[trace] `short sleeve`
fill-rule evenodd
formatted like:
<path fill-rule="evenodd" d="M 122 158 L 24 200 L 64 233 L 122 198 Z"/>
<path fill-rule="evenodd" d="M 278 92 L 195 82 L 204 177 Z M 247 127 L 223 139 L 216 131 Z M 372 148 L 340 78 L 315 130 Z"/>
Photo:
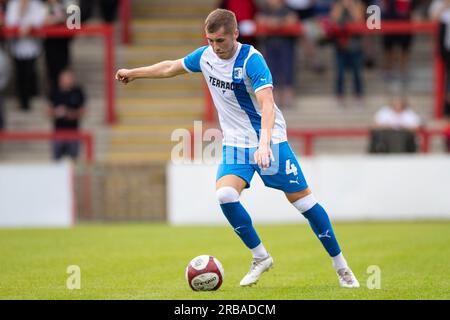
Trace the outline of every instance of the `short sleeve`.
<path fill-rule="evenodd" d="M 197 49 L 185 57 L 183 58 L 182 63 L 183 61 L 183 66 L 185 70 L 192 73 L 193 72 L 201 72 L 200 63 L 201 56 L 208 46 L 204 46 Z"/>
<path fill-rule="evenodd" d="M 246 67 L 247 76 L 251 79 L 253 89 L 255 93 L 260 90 L 269 87 L 273 87 L 272 76 L 268 67 L 262 55 L 258 53 L 253 53 L 250 57 L 247 62 Z"/>

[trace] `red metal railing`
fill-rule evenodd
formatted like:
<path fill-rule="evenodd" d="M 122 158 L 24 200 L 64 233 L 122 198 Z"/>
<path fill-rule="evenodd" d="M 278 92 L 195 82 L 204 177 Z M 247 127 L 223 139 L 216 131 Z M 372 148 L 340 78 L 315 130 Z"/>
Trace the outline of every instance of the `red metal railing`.
<path fill-rule="evenodd" d="M 368 128 L 316 128 L 294 129 L 288 129 L 287 134 L 290 141 L 298 140 L 303 141 L 301 155 L 304 156 L 314 156 L 314 147 L 316 140 L 326 138 L 340 138 L 344 137 L 355 138 L 364 138 L 368 139 L 372 128 L 366 127 Z M 429 153 L 430 149 L 430 139 L 435 136 L 450 137 L 450 126 L 443 129 L 431 129 L 423 127 L 416 131 L 419 138 L 419 149 L 421 153 Z M 196 140 L 202 139 L 204 132 L 206 128 L 203 128 L 203 132 L 195 133 L 194 129 L 190 129 L 190 141 L 185 141 L 186 145 L 184 146 L 189 153 L 188 158 L 195 161 L 195 156 Z M 203 143 L 203 141 L 199 141 L 198 143 Z"/>
<path fill-rule="evenodd" d="M 299 139 L 303 140 L 303 155 L 308 156 L 312 156 L 314 153 L 314 144 L 317 139 L 326 137 L 330 138 L 351 137 L 364 137 L 368 138 L 371 128 L 351 128 L 353 129 L 345 128 L 319 128 L 317 129 L 289 129 L 287 133 L 290 140 L 295 139 Z M 430 139 L 434 136 L 445 136 L 449 134 L 448 130 L 436 129 L 430 129 L 422 128 L 417 131 L 417 133 L 420 138 L 420 151 L 423 153 L 428 153 L 430 148 Z"/>
<path fill-rule="evenodd" d="M 85 149 L 84 155 L 86 163 L 93 163 L 95 159 L 94 158 L 94 148 L 93 137 L 90 132 L 76 132 L 70 131 L 64 132 L 62 131 L 57 133 L 53 132 L 27 131 L 22 132 L 0 131 L 0 141 L 58 141 L 65 140 L 80 141 L 84 145 Z"/>
<path fill-rule="evenodd" d="M 123 44 L 129 44 L 132 42 L 132 38 L 130 22 L 131 18 L 131 0 L 121 0 L 120 2 L 120 6 L 119 11 L 121 23 L 121 40 Z"/>
<path fill-rule="evenodd" d="M 445 77 L 443 60 L 439 52 L 438 29 L 438 23 L 434 22 L 403 22 L 383 21 L 381 25 L 381 29 L 368 29 L 365 23 L 350 23 L 343 27 L 339 27 L 335 25 L 324 25 L 328 35 L 332 36 L 340 33 L 353 34 L 362 34 L 371 35 L 380 34 L 423 33 L 430 34 L 433 38 L 434 45 L 432 53 L 434 64 L 433 70 L 434 74 L 434 112 L 435 118 L 441 118 L 443 114 L 444 88 L 445 86 L 444 81 Z M 299 36 L 303 35 L 303 26 L 299 23 L 290 25 L 279 28 L 269 28 L 262 25 L 256 25 L 255 36 L 278 35 L 282 35 Z M 207 88 L 205 88 L 205 104 L 204 117 L 205 121 L 210 122 L 215 121 L 215 110 L 210 110 L 213 106 L 210 95 L 206 93 Z"/>
<path fill-rule="evenodd" d="M 102 36 L 104 40 L 104 74 L 105 96 L 105 122 L 108 124 L 116 123 L 114 79 L 115 58 L 114 49 L 113 26 L 108 24 L 102 24 L 98 25 L 94 24 L 85 24 L 79 29 L 69 29 L 64 26 L 50 26 L 32 30 L 31 35 L 42 38 L 47 37 L 57 38 L 58 37 L 68 37 L 76 35 Z M 0 28 L 0 37 L 7 37 L 9 38 L 18 36 L 18 28 Z"/>

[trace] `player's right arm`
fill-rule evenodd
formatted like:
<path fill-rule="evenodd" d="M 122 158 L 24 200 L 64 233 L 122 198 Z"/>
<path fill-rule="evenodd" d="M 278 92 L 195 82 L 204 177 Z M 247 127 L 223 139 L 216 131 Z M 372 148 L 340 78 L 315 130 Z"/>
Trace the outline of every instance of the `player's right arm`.
<path fill-rule="evenodd" d="M 125 84 L 139 78 L 157 79 L 162 78 L 169 78 L 186 73 L 187 72 L 183 65 L 182 58 L 177 60 L 169 60 L 160 62 L 150 66 L 143 67 L 131 69 L 119 69 L 116 74 L 115 79 Z"/>

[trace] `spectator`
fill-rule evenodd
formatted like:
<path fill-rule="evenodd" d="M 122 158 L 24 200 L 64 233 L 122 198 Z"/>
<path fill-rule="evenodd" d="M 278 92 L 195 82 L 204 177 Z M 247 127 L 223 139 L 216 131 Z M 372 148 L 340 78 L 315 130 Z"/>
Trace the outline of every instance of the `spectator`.
<path fill-rule="evenodd" d="M 227 9 L 235 13 L 238 24 L 239 32 L 239 36 L 238 41 L 244 43 L 250 44 L 256 47 L 256 37 L 254 36 L 255 28 L 255 24 L 254 20 L 258 8 L 253 0 L 221 0 L 217 8 Z"/>
<path fill-rule="evenodd" d="M 432 0 L 417 0 L 417 2 L 414 7 L 413 18 L 413 20 L 424 21 L 428 20 L 429 15 L 429 11 Z"/>
<path fill-rule="evenodd" d="M 439 31 L 440 52 L 442 57 L 445 64 L 446 76 L 446 100 L 444 104 L 444 115 L 450 119 L 450 0 L 434 0 L 430 7 L 430 15 L 431 19 L 435 21 L 439 21 L 440 25 Z"/>
<path fill-rule="evenodd" d="M 403 129 L 412 130 L 417 130 L 421 125 L 421 120 L 419 115 L 411 109 L 410 109 L 408 105 L 408 101 L 406 97 L 397 97 L 392 99 L 390 105 L 384 106 L 376 113 L 374 118 L 375 124 L 377 128 Z"/>
<path fill-rule="evenodd" d="M 375 68 L 376 64 L 375 59 L 375 43 L 373 40 L 373 35 L 368 34 L 370 35 L 363 35 L 362 40 L 363 53 L 364 65 L 367 69 L 371 69 Z M 364 7 L 364 11 L 366 14 L 366 19 L 368 16 L 367 9 L 371 6 L 377 4 L 378 0 L 362 0 L 363 5 Z"/>
<path fill-rule="evenodd" d="M 395 64 L 399 66 L 398 75 L 403 86 L 406 86 L 409 80 L 408 71 L 408 64 L 410 55 L 410 51 L 413 37 L 412 34 L 391 34 L 383 36 L 384 66 L 384 79 L 389 82 L 392 82 L 396 77 L 396 73 L 394 69 Z M 413 10 L 417 4 L 417 0 L 382 0 L 382 20 L 399 21 L 407 22 L 411 20 Z M 395 47 L 400 48 L 399 63 L 396 62 Z"/>
<path fill-rule="evenodd" d="M 304 28 L 305 32 L 301 40 L 301 46 L 305 53 L 306 60 L 308 66 L 311 66 L 314 71 L 320 73 L 324 71 L 324 65 L 320 57 L 317 42 L 319 40 L 321 32 L 316 20 L 316 0 L 286 0 L 286 3 L 289 8 L 295 11 Z"/>
<path fill-rule="evenodd" d="M 294 100 L 294 84 L 295 62 L 295 52 L 296 38 L 291 36 L 283 36 L 278 35 L 274 36 L 267 36 L 264 40 L 263 44 L 269 68 L 272 72 L 273 80 L 275 85 L 274 96 L 275 102 L 281 106 L 288 107 L 292 107 Z M 265 25 L 271 28 L 276 28 L 291 24 L 298 22 L 298 19 L 294 11 L 293 11 L 286 6 L 283 0 L 268 0 L 262 11 L 257 15 L 256 19 L 261 25 Z"/>
<path fill-rule="evenodd" d="M 344 99 L 345 85 L 345 73 L 348 68 L 352 71 L 353 79 L 354 94 L 357 101 L 358 105 L 362 105 L 363 90 L 362 67 L 362 41 L 360 35 L 350 35 L 341 31 L 336 34 L 334 41 L 336 52 L 336 83 L 335 90 L 337 98 L 337 102 L 339 107 L 345 106 Z M 364 22 L 364 13 L 363 6 L 360 0 L 337 0 L 332 7 L 331 16 L 331 21 L 339 26 L 352 22 Z"/>
<path fill-rule="evenodd" d="M 19 27 L 19 34 L 18 38 L 14 39 L 11 46 L 12 55 L 15 63 L 16 87 L 16 93 L 20 103 L 20 108 L 24 111 L 30 110 L 30 99 L 37 94 L 37 84 L 36 61 L 41 51 L 41 44 L 40 40 L 30 36 L 31 29 L 41 27 L 44 21 L 45 15 L 45 9 L 40 0 L 12 0 L 7 4 L 6 19 L 6 27 Z"/>
<path fill-rule="evenodd" d="M 112 23 L 116 20 L 119 0 L 80 0 L 81 19 L 82 23 L 91 18 L 94 10 L 94 6 L 99 6 L 101 16 L 103 21 L 107 23 Z"/>
<path fill-rule="evenodd" d="M 59 37 L 57 38 L 46 38 L 44 41 L 45 56 L 47 75 L 50 85 L 50 92 L 54 91 L 58 85 L 58 78 L 61 71 L 69 67 L 70 63 L 70 45 L 71 37 Z M 66 13 L 66 7 L 61 0 L 46 0 L 46 12 L 45 25 L 65 25 L 67 16 Z"/>
<path fill-rule="evenodd" d="M 450 0 L 433 0 L 429 9 L 429 14 L 431 19 L 440 23 L 439 30 L 439 36 L 440 52 L 445 65 L 446 79 L 446 94 L 444 104 L 444 121 L 446 122 L 445 126 L 448 128 L 445 135 L 446 145 L 446 150 L 450 153 Z"/>
<path fill-rule="evenodd" d="M 418 114 L 409 108 L 407 99 L 404 97 L 397 97 L 391 100 L 391 104 L 383 107 L 375 114 L 374 119 L 375 126 L 371 133 L 370 152 L 375 153 L 392 153 L 405 152 L 409 153 L 417 151 L 416 132 L 420 127 L 422 122 Z"/>
<path fill-rule="evenodd" d="M 0 131 L 4 129 L 5 129 L 5 122 L 4 101 L 3 92 L 7 85 L 8 85 L 10 73 L 10 67 L 9 60 L 6 54 L 4 53 L 2 48 L 0 46 Z"/>
<path fill-rule="evenodd" d="M 4 26 L 5 22 L 5 16 L 7 0 L 0 0 L 0 28 Z"/>
<path fill-rule="evenodd" d="M 4 102 L 3 91 L 7 85 L 9 80 L 10 71 L 9 62 L 7 57 L 3 50 L 3 39 L 0 38 L 0 131 L 5 128 L 5 121 Z M 4 26 L 5 18 L 6 4 L 6 0 L 0 0 L 0 30 Z"/>
<path fill-rule="evenodd" d="M 83 90 L 76 83 L 74 73 L 70 70 L 65 70 L 60 73 L 58 87 L 50 96 L 50 105 L 48 109 L 48 113 L 53 122 L 54 132 L 70 131 L 78 131 L 80 126 L 80 122 L 85 112 L 85 96 Z M 63 156 L 68 156 L 74 160 L 77 159 L 79 152 L 79 141 L 55 141 L 52 146 L 53 158 L 55 160 L 60 160 Z"/>

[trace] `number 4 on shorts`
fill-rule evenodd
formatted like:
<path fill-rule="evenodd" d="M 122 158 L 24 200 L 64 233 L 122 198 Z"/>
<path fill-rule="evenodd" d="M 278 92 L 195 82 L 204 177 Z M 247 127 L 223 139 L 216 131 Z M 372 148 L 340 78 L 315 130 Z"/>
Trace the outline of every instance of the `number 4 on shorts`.
<path fill-rule="evenodd" d="M 287 160 L 286 161 L 286 174 L 288 175 L 292 173 L 293 173 L 295 177 L 296 176 L 298 171 L 298 170 L 295 164 L 291 164 L 290 159 Z"/>

